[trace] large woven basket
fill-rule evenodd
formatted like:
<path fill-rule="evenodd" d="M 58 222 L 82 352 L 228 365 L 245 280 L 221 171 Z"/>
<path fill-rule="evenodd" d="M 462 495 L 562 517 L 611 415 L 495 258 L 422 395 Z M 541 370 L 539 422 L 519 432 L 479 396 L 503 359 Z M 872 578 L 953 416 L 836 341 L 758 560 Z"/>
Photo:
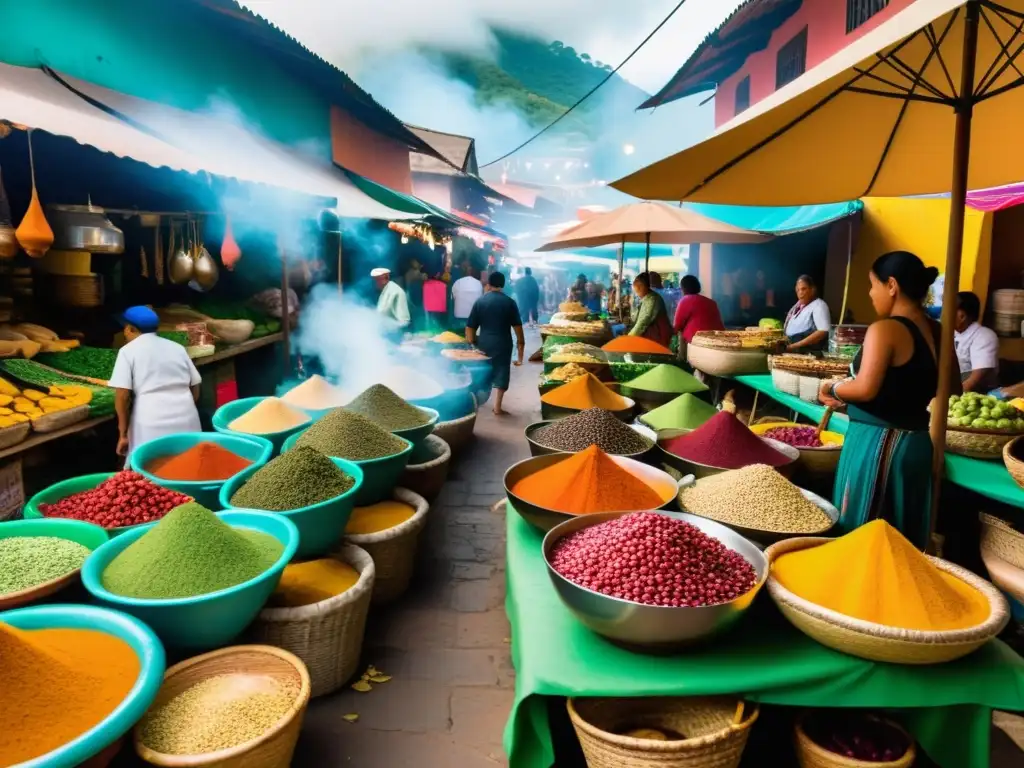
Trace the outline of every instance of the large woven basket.
<path fill-rule="evenodd" d="M 351 566 L 360 573 L 357 583 L 345 592 L 323 601 L 302 607 L 264 608 L 247 631 L 247 637 L 254 642 L 275 646 L 291 652 L 305 663 L 309 673 L 312 697 L 328 694 L 340 688 L 354 675 L 358 668 L 375 579 L 375 565 L 369 553 L 349 543 L 329 555 Z"/>
<path fill-rule="evenodd" d="M 0 450 L 8 448 L 19 443 L 25 439 L 31 430 L 32 426 L 30 422 L 26 422 L 15 424 L 11 426 L 0 429 Z"/>
<path fill-rule="evenodd" d="M 799 396 L 800 392 L 800 376 L 795 373 L 777 368 L 772 367 L 771 371 L 773 387 L 780 392 L 794 396 Z"/>
<path fill-rule="evenodd" d="M 135 727 L 134 738 L 136 751 L 141 758 L 152 765 L 186 768 L 286 768 L 290 765 L 310 696 L 310 680 L 304 664 L 292 654 L 281 649 L 263 645 L 244 645 L 224 648 L 185 660 L 167 670 L 153 706 L 159 706 L 195 685 L 215 676 L 237 674 L 268 676 L 298 684 L 299 691 L 289 712 L 271 729 L 257 738 L 228 749 L 197 755 L 169 755 L 153 751 L 141 741 L 142 725 Z"/>
<path fill-rule="evenodd" d="M 461 418 L 437 423 L 434 428 L 432 434 L 444 440 L 448 445 L 453 456 L 460 454 L 473 440 L 477 414 L 475 408 L 474 411 Z"/>
<path fill-rule="evenodd" d="M 739 765 L 751 728 L 759 714 L 758 706 L 729 697 L 687 698 L 570 698 L 567 703 L 568 712 L 590 768 L 734 768 Z M 685 738 L 668 741 L 638 738 L 619 734 L 640 728 L 650 728 L 679 734 Z"/>
<path fill-rule="evenodd" d="M 425 457 L 433 457 L 415 464 L 411 463 L 406 466 L 399 480 L 399 485 L 431 501 L 439 494 L 448 476 L 452 452 L 448 445 L 442 438 L 433 434 L 428 436 L 421 445 L 414 449 L 413 460 Z"/>
<path fill-rule="evenodd" d="M 80 405 L 72 408 L 53 412 L 33 419 L 31 423 L 33 431 L 41 433 L 53 432 L 87 419 L 89 415 L 89 405 Z"/>
<path fill-rule="evenodd" d="M 687 360 L 692 367 L 712 376 L 728 377 L 745 374 L 768 373 L 768 351 L 758 349 L 729 349 L 704 347 L 689 343 L 687 347 Z"/>
<path fill-rule="evenodd" d="M 1003 456 L 1003 447 L 1019 435 L 1002 432 L 992 430 L 958 429 L 947 427 L 946 434 L 946 450 L 952 453 L 980 459 L 997 459 Z"/>
<path fill-rule="evenodd" d="M 1002 451 L 1002 455 L 1004 463 L 1009 473 L 1014 480 L 1020 487 L 1024 488 L 1024 462 L 1017 458 L 1015 454 L 1015 447 L 1019 444 L 1024 445 L 1021 441 L 1024 436 L 1018 436 L 1004 444 Z"/>
<path fill-rule="evenodd" d="M 383 531 L 367 534 L 346 534 L 345 541 L 365 550 L 372 558 L 375 566 L 375 580 L 371 603 L 376 605 L 389 603 L 401 596 L 408 588 L 414 568 L 419 534 L 425 524 L 429 505 L 424 498 L 404 488 L 395 488 L 392 499 L 412 505 L 417 510 L 412 517 L 396 526 Z"/>
<path fill-rule="evenodd" d="M 883 721 L 901 732 L 906 738 L 909 747 L 904 755 L 897 760 L 885 762 L 873 762 L 854 759 L 835 753 L 820 746 L 811 739 L 804 730 L 805 715 L 800 715 L 794 726 L 794 739 L 798 761 L 800 768 L 910 768 L 916 758 L 916 749 L 914 739 L 898 724 L 890 720 Z"/>
<path fill-rule="evenodd" d="M 933 565 L 959 578 L 982 593 L 990 603 L 990 616 L 981 624 L 972 628 L 942 631 L 925 631 L 896 628 L 852 618 L 812 603 L 790 592 L 770 573 L 767 583 L 768 592 L 782 613 L 794 626 L 823 645 L 860 658 L 891 663 L 924 665 L 948 662 L 973 652 L 1001 632 L 1009 621 L 1009 609 L 1005 598 L 992 584 L 970 572 L 942 559 L 929 557 Z M 826 543 L 830 539 L 815 537 L 798 537 L 774 543 L 765 552 L 770 566 L 780 555 Z"/>
<path fill-rule="evenodd" d="M 1024 569 L 1024 534 L 1016 530 L 1006 522 L 1001 519 L 982 512 L 979 517 L 982 524 L 981 535 L 981 551 L 990 552 L 1002 560 L 1020 569 Z"/>

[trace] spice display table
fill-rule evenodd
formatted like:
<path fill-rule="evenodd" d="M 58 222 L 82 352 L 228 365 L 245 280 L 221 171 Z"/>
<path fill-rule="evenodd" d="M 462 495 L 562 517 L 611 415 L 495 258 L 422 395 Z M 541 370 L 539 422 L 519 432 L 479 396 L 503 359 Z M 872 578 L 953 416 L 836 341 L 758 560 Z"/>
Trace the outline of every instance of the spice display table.
<path fill-rule="evenodd" d="M 905 710 L 902 718 L 931 758 L 943 767 L 982 768 L 988 765 L 991 709 L 1024 711 L 1024 659 L 996 640 L 970 656 L 950 664 L 920 667 L 877 664 L 833 651 L 811 640 L 783 620 L 764 593 L 744 623 L 710 647 L 673 656 L 647 656 L 621 649 L 587 630 L 563 607 L 548 577 L 541 552 L 542 534 L 527 524 L 513 509 L 507 509 L 507 587 L 506 608 L 511 625 L 513 659 L 516 670 L 516 697 L 503 742 L 512 768 L 542 768 L 552 765 L 554 757 L 545 696 L 694 696 L 712 694 L 740 694 L 763 703 L 798 706 L 899 708 Z"/>

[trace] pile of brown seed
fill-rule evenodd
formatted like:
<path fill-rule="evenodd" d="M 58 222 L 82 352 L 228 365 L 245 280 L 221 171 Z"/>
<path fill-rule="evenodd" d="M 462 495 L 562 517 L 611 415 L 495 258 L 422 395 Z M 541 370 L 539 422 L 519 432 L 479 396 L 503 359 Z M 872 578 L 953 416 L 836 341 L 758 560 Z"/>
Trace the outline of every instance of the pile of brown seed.
<path fill-rule="evenodd" d="M 760 463 L 699 479 L 695 486 L 682 489 L 679 494 L 679 505 L 686 511 L 724 523 L 773 533 L 796 534 L 812 534 L 826 532 L 832 525 L 832 520 L 822 509 L 804 497 L 799 488 L 791 483 L 771 467 Z"/>
<path fill-rule="evenodd" d="M 631 428 L 607 410 L 595 407 L 580 412 L 539 429 L 531 435 L 533 440 L 544 447 L 567 452 L 578 452 L 584 450 L 592 445 L 596 445 L 607 454 L 626 455 L 644 452 L 652 447 L 651 441 Z"/>

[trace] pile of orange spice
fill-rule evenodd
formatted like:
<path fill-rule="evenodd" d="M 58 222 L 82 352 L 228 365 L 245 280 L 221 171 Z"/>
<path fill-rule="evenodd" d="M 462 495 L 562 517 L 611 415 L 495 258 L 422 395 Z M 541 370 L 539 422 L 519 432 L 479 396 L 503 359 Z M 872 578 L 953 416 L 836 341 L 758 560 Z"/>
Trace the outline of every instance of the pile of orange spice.
<path fill-rule="evenodd" d="M 640 336 L 622 335 L 601 346 L 604 351 L 640 354 L 672 355 L 672 350 L 650 339 Z"/>
<path fill-rule="evenodd" d="M 576 378 L 542 396 L 541 401 L 547 404 L 558 407 L 582 410 L 596 407 L 612 411 L 624 410 L 627 406 L 627 401 L 604 385 L 592 373 Z"/>
<path fill-rule="evenodd" d="M 512 489 L 514 494 L 524 500 L 549 510 L 576 515 L 612 511 L 650 510 L 659 508 L 664 502 L 662 496 L 643 480 L 622 467 L 598 447 L 593 445 L 584 451 L 570 456 L 517 482 Z"/>
<path fill-rule="evenodd" d="M 249 466 L 253 463 L 214 442 L 204 441 L 193 446 L 180 454 L 155 458 L 145 467 L 146 471 L 159 478 L 178 481 L 216 481 L 229 479 Z"/>

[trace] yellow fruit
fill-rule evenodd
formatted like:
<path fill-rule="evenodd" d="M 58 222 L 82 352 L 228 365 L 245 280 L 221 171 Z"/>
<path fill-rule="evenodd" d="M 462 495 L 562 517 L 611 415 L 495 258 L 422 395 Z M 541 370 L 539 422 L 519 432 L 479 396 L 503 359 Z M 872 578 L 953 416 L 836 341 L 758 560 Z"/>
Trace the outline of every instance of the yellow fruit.
<path fill-rule="evenodd" d="M 0 394 L 7 396 L 14 397 L 20 395 L 20 390 L 8 381 L 0 377 Z"/>
<path fill-rule="evenodd" d="M 65 410 L 74 407 L 75 404 L 64 398 L 46 397 L 38 402 L 39 407 L 45 412 L 51 412 Z"/>
<path fill-rule="evenodd" d="M 40 325 L 25 323 L 14 325 L 14 330 L 36 341 L 57 341 L 59 337 L 55 332 Z"/>
<path fill-rule="evenodd" d="M 23 413 L 36 409 L 34 403 L 26 398 L 22 397 L 15 397 L 13 400 L 13 406 L 15 411 Z"/>
<path fill-rule="evenodd" d="M 9 416 L 14 414 L 15 412 L 13 409 L 5 407 L 0 407 L 0 416 Z"/>
<path fill-rule="evenodd" d="M 21 393 L 24 397 L 34 402 L 37 402 L 43 399 L 46 395 L 46 394 L 37 390 L 31 389 L 26 389 Z"/>
<path fill-rule="evenodd" d="M 9 395 L 0 395 L 0 407 L 5 407 L 10 405 L 13 401 L 13 397 Z"/>

